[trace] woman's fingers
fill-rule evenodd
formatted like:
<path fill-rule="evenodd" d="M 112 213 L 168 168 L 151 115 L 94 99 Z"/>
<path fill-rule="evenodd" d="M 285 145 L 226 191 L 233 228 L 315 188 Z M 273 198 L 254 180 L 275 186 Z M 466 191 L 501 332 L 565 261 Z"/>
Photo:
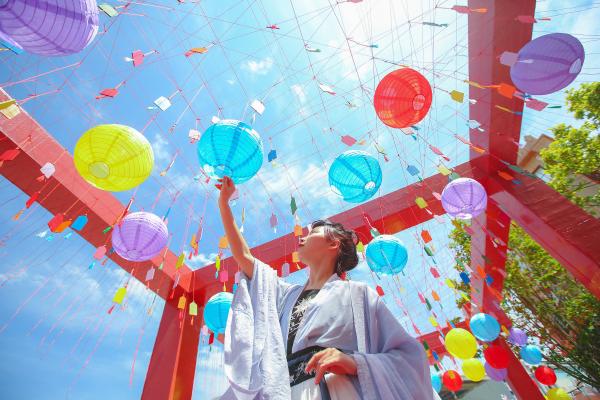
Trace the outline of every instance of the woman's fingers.
<path fill-rule="evenodd" d="M 319 363 L 320 360 L 327 355 L 329 349 L 325 349 L 313 355 L 309 361 L 305 369 L 307 373 L 311 372 L 311 370 L 315 369 Z"/>
<path fill-rule="evenodd" d="M 336 360 L 336 356 L 334 355 L 330 355 L 322 358 L 319 363 L 316 369 L 315 382 L 315 384 L 319 384 L 322 379 L 332 365 L 333 364 L 335 364 Z"/>

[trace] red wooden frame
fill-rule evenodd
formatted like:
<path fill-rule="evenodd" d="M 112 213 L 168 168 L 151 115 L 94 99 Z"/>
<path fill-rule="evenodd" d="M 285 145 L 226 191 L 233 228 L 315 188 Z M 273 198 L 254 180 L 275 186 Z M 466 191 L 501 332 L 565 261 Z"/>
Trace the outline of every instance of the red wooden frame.
<path fill-rule="evenodd" d="M 504 51 L 516 51 L 531 38 L 532 25 L 516 22 L 517 15 L 534 15 L 535 2 L 531 0 L 469 0 L 469 8 L 487 8 L 486 14 L 469 14 L 469 80 L 476 83 L 470 87 L 469 97 L 478 101 L 470 106 L 470 118 L 478 121 L 485 131 L 470 131 L 470 142 L 486 151 L 484 155 L 472 150 L 470 161 L 454 168 L 459 175 L 476 179 L 484 185 L 489 195 L 488 210 L 473 221 L 475 233 L 472 237 L 472 311 L 492 313 L 508 327 L 510 322 L 499 306 L 502 290 L 510 220 L 515 221 L 596 296 L 600 297 L 600 248 L 594 245 L 594 239 L 600 230 L 600 221 L 590 216 L 539 180 L 520 175 L 515 176 L 520 182 L 510 182 L 499 176 L 498 171 L 516 175 L 505 165 L 516 163 L 523 105 L 521 99 L 502 97 L 494 88 L 481 88 L 476 85 L 511 84 L 508 68 L 499 64 L 497 58 Z M 104 228 L 112 224 L 125 208 L 112 194 L 92 188 L 80 178 L 67 151 L 26 113 L 22 113 L 10 120 L 0 118 L 0 153 L 17 147 L 22 150 L 17 157 L 0 167 L 0 173 L 27 194 L 32 195 L 43 186 L 35 179 L 41 175 L 39 169 L 46 162 L 53 162 L 58 170 L 41 192 L 39 203 L 53 214 L 64 212 L 77 200 L 88 215 L 89 223 L 79 234 L 95 247 L 105 243 Z M 163 269 L 158 269 L 148 286 L 166 301 L 143 391 L 142 399 L 190 399 L 192 395 L 201 318 L 193 325 L 180 323 L 177 302 L 181 295 L 191 299 L 190 287 L 195 287 L 194 297 L 200 306 L 223 285 L 214 281 L 214 264 L 192 272 L 185 264 L 179 271 L 181 278 L 174 288 L 176 256 L 168 250 L 164 260 L 162 256 L 145 263 L 130 263 L 113 254 L 110 258 L 140 281 L 144 280 L 148 269 L 164 263 Z M 356 230 L 365 245 L 371 238 L 364 215 L 379 232 L 393 234 L 431 219 L 433 214 L 444 214 L 443 208 L 431 193 L 441 191 L 447 181 L 447 177 L 436 175 L 330 218 Z M 297 242 L 292 233 L 252 249 L 254 255 L 276 268 L 291 260 L 291 254 Z M 517 396 L 523 399 L 544 399 L 539 389 L 517 357 L 512 357 L 507 381 Z M 440 355 L 446 353 L 440 333 L 432 332 L 419 338 Z M 414 199 L 420 196 L 426 200 L 430 213 L 416 206 Z M 10 99 L 6 93 L 0 90 L 0 101 Z M 222 266 L 230 266 L 233 260 L 225 259 Z M 490 285 L 485 282 L 485 275 L 494 279 Z M 495 106 L 500 106 L 518 113 L 510 113 Z M 229 288 L 234 278 L 230 273 Z"/>

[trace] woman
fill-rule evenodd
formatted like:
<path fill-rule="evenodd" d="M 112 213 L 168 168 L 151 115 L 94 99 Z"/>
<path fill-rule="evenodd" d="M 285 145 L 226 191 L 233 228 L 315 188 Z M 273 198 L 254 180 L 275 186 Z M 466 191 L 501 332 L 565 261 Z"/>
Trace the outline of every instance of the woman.
<path fill-rule="evenodd" d="M 276 272 L 267 265 L 253 257 L 235 222 L 228 202 L 236 188 L 230 178 L 224 177 L 217 186 L 220 190 L 219 206 L 225 232 L 228 238 L 232 254 L 243 274 L 233 301 L 225 335 L 225 371 L 231 385 L 222 399 L 337 399 L 342 400 L 361 399 L 370 400 L 407 399 L 428 400 L 433 398 L 428 365 L 423 347 L 406 333 L 378 295 L 364 284 L 340 279 L 340 275 L 354 268 L 358 262 L 354 234 L 337 224 L 326 221 L 316 221 L 307 236 L 300 238 L 298 252 L 300 260 L 309 267 L 309 278 L 305 285 L 291 285 L 278 278 Z"/>

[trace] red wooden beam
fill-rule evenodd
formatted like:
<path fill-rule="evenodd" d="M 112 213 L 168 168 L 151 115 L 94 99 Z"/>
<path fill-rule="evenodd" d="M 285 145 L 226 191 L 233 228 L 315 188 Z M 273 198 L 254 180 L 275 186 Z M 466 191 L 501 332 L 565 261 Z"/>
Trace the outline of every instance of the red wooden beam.
<path fill-rule="evenodd" d="M 374 227 L 382 234 L 393 234 L 432 219 L 434 214 L 441 215 L 445 213 L 440 202 L 433 196 L 433 192 L 441 193 L 448 180 L 446 176 L 438 174 L 425 179 L 423 182 L 415 183 L 389 194 L 328 218 L 333 221 L 342 223 L 346 228 L 355 230 L 365 246 L 372 238 L 369 232 L 369 228 L 365 221 L 364 214 L 370 218 Z M 287 262 L 291 264 L 290 272 L 296 271 L 294 264 L 292 260 L 292 252 L 297 250 L 298 238 L 291 233 L 253 248 L 252 253 L 255 257 L 268 264 L 279 271 L 283 263 Z M 215 281 L 215 264 L 194 271 L 194 286 L 200 294 L 209 296 L 222 290 L 222 283 Z M 482 172 L 473 167 L 474 163 L 468 162 L 455 167 L 455 172 L 462 176 L 482 179 Z M 229 276 L 228 289 L 233 284 L 234 274 L 237 268 L 233 259 L 229 257 L 222 261 L 222 268 L 229 268 Z M 419 208 L 414 201 L 418 197 L 423 197 L 428 204 L 427 210 Z M 305 268 L 304 264 L 298 263 L 299 268 Z"/>
<path fill-rule="evenodd" d="M 126 207 L 109 192 L 102 191 L 93 187 L 81 178 L 75 168 L 72 156 L 50 134 L 21 108 L 21 113 L 10 120 L 0 116 L 0 155 L 6 150 L 20 148 L 20 152 L 13 160 L 4 162 L 0 169 L 2 175 L 29 196 L 41 190 L 37 203 L 54 215 L 67 212 L 65 217 L 73 219 L 86 212 L 89 220 L 87 224 L 78 234 L 95 248 L 107 243 L 107 234 L 102 233 L 106 227 L 112 225 Z M 126 261 L 114 253 L 109 257 L 118 265 L 130 273 L 141 282 L 145 281 L 146 273 L 152 266 L 156 268 L 154 279 L 148 283 L 149 288 L 163 298 L 167 297 L 175 281 L 175 272 L 176 256 L 168 250 L 162 269 L 157 269 L 163 260 L 162 254 L 151 261 L 138 263 Z M 53 163 L 57 170 L 47 182 L 39 182 L 35 179 L 42 175 L 40 168 L 47 162 Z M 191 270 L 184 264 L 179 271 L 181 277 L 178 286 L 187 290 Z M 10 100 L 9 96 L 0 88 L 0 101 Z M 94 250 L 90 248 L 90 257 Z"/>
<path fill-rule="evenodd" d="M 558 261 L 572 274 L 575 279 L 585 286 L 591 293 L 600 299 L 600 249 L 598 238 L 600 234 L 600 220 L 588 214 L 539 179 L 519 175 L 518 180 L 522 183 L 516 184 L 497 177 L 490 179 L 489 185 L 492 189 L 491 200 L 499 205 L 506 214 L 520 226 L 554 258 Z"/>

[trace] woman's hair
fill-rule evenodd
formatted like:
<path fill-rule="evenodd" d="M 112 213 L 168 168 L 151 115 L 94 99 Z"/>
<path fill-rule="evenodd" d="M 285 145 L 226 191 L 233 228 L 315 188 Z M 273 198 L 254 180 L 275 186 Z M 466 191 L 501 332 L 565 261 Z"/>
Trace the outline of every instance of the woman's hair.
<path fill-rule="evenodd" d="M 311 224 L 311 229 L 319 227 L 323 227 L 324 233 L 327 239 L 332 241 L 339 240 L 340 244 L 339 250 L 335 266 L 335 272 L 339 277 L 345 272 L 352 270 L 358 263 L 358 257 L 356 249 L 356 246 L 358 239 L 356 235 L 353 231 L 345 229 L 342 224 L 332 222 L 328 220 L 317 220 Z"/>

